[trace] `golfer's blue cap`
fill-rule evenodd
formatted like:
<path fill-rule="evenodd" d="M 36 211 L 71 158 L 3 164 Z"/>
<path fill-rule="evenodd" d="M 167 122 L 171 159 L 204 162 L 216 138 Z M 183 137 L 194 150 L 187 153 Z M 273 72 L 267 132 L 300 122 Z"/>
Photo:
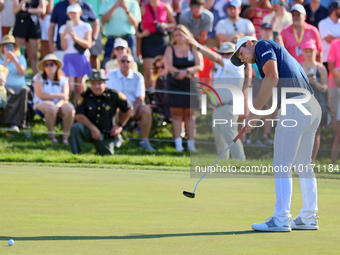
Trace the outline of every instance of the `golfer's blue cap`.
<path fill-rule="evenodd" d="M 248 36 L 246 36 L 237 41 L 236 45 L 236 49 L 231 58 L 231 60 L 232 64 L 236 66 L 240 66 L 244 64 L 244 62 L 240 62 L 242 61 L 237 57 L 237 54 L 241 46 L 248 41 L 258 41 L 256 37 Z"/>

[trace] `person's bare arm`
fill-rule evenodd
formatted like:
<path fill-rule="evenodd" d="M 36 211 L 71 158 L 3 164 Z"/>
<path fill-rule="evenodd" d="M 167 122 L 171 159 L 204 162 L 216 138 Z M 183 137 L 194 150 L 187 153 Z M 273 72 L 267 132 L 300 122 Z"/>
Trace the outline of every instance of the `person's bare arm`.
<path fill-rule="evenodd" d="M 107 21 L 108 23 L 110 19 L 115 10 L 119 7 L 120 7 L 120 1 L 118 0 L 117 1 L 105 14 L 101 15 L 101 19 L 103 24 L 107 23 Z"/>
<path fill-rule="evenodd" d="M 50 22 L 48 33 L 49 37 L 49 47 L 51 52 L 53 52 L 57 50 L 57 49 L 54 45 L 54 40 L 53 42 L 55 28 L 56 24 L 57 23 Z"/>
<path fill-rule="evenodd" d="M 49 93 L 45 93 L 43 90 L 43 82 L 40 77 L 39 75 L 35 80 L 33 84 L 34 88 L 34 92 L 40 99 L 44 100 L 48 100 L 57 98 L 63 100 L 65 99 L 65 95 L 61 93 L 62 94 Z"/>

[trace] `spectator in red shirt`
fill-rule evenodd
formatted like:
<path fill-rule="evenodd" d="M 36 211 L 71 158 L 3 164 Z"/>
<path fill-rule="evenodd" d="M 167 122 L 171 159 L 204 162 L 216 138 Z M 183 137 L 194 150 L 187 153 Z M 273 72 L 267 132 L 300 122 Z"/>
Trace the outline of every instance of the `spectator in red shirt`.
<path fill-rule="evenodd" d="M 304 57 L 302 53 L 302 46 L 308 41 L 313 40 L 315 41 L 318 53 L 316 59 L 318 62 L 322 62 L 322 57 L 323 49 L 322 42 L 319 31 L 318 32 L 317 28 L 305 22 L 306 18 L 306 13 L 304 7 L 300 4 L 295 4 L 291 9 L 293 24 L 285 29 L 281 32 L 282 40 L 287 51 L 300 63 L 304 62 Z"/>

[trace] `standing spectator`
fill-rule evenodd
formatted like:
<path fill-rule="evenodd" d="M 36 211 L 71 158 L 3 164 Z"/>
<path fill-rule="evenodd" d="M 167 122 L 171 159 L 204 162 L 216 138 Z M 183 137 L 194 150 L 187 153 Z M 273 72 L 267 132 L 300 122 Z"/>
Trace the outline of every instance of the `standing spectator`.
<path fill-rule="evenodd" d="M 130 48 L 128 47 L 128 43 L 126 40 L 119 38 L 118 38 L 115 40 L 114 47 L 111 58 L 112 59 L 105 63 L 105 69 L 106 71 L 110 71 L 114 69 L 119 68 L 119 60 L 121 55 L 125 53 L 129 53 L 132 54 L 132 52 Z M 138 72 L 138 68 L 136 62 L 133 61 L 132 68 L 133 71 Z"/>
<path fill-rule="evenodd" d="M 333 127 L 334 131 L 337 131 L 337 135 L 336 140 L 333 144 L 333 149 L 335 145 L 340 143 L 340 135 L 338 121 L 340 120 L 339 115 L 339 110 L 338 105 L 340 105 L 340 95 L 339 91 L 340 85 L 340 70 L 339 72 L 340 66 L 340 39 L 336 39 L 331 42 L 329 51 L 327 60 L 328 60 L 329 77 L 328 82 L 328 104 L 331 110 L 333 123 Z M 331 157 L 332 163 L 336 163 L 337 155 Z"/>
<path fill-rule="evenodd" d="M 231 42 L 226 42 L 221 45 L 220 49 L 216 53 L 208 48 L 203 46 L 200 51 L 204 56 L 215 63 L 215 71 L 213 74 L 214 80 L 214 88 L 216 83 L 230 84 L 244 91 L 248 86 L 249 78 L 246 82 L 245 77 L 246 73 L 245 68 L 249 68 L 251 65 L 236 67 L 230 62 L 230 58 L 235 50 L 235 44 Z M 212 119 L 224 119 L 231 120 L 233 123 L 237 123 L 239 115 L 233 115 L 233 106 L 232 102 L 233 98 L 232 93 L 227 89 L 223 89 L 215 88 L 215 89 L 222 99 L 222 105 L 220 105 L 219 100 L 214 93 L 214 97 L 218 105 L 214 109 Z M 219 125 L 212 128 L 213 130 L 216 149 L 219 156 L 238 134 L 237 125 L 230 126 L 226 125 Z M 242 143 L 239 139 L 234 146 L 224 155 L 224 158 L 228 160 L 230 155 L 233 159 L 245 160 L 245 156 Z M 189 43 L 195 47 L 199 47 L 199 44 L 187 36 L 183 36 L 187 41 Z"/>
<path fill-rule="evenodd" d="M 38 72 L 37 68 L 38 56 L 38 41 L 41 37 L 41 30 L 38 15 L 44 15 L 46 10 L 45 4 L 45 0 L 33 0 L 29 2 L 27 1 L 13 0 L 13 12 L 15 15 L 15 23 L 13 32 L 13 36 L 15 36 L 18 46 L 26 46 L 28 58 L 34 75 Z"/>
<path fill-rule="evenodd" d="M 315 97 L 319 103 L 321 107 L 323 115 L 321 119 L 321 123 L 316 132 L 314 142 L 312 156 L 312 162 L 315 162 L 319 149 L 320 145 L 321 125 L 325 124 L 323 120 L 328 116 L 324 116 L 325 110 L 324 110 L 327 106 L 327 102 L 324 93 L 327 89 L 327 80 L 328 74 L 326 68 L 320 63 L 316 61 L 316 57 L 317 49 L 314 41 L 311 40 L 305 43 L 302 48 L 305 61 L 301 64 L 303 68 L 309 79 L 309 83 L 310 83 L 313 89 Z"/>
<path fill-rule="evenodd" d="M 304 57 L 302 53 L 302 46 L 308 41 L 313 40 L 315 41 L 318 53 L 316 58 L 318 62 L 322 62 L 322 55 L 323 51 L 322 42 L 319 31 L 318 32 L 317 28 L 305 22 L 306 17 L 306 13 L 304 7 L 300 4 L 295 4 L 290 11 L 292 15 L 293 24 L 285 29 L 281 32 L 281 36 L 285 47 L 290 54 L 300 63 L 304 62 Z"/>
<path fill-rule="evenodd" d="M 137 26 L 141 20 L 141 13 L 139 5 L 136 0 L 103 0 L 100 6 L 100 13 L 102 22 L 104 26 L 104 33 L 108 38 L 108 39 L 104 48 L 104 59 L 101 66 L 105 66 L 105 64 L 110 58 L 113 49 L 114 43 L 116 38 L 121 38 L 126 40 L 128 44 L 132 51 L 135 61 L 136 59 L 136 39 L 135 35 Z"/>
<path fill-rule="evenodd" d="M 11 29 L 14 25 L 15 21 L 15 17 L 12 10 L 13 8 L 13 4 L 12 0 L 1 0 L 0 3 L 0 11 L 1 9 L 1 2 L 3 5 L 1 13 L 1 23 L 0 23 L 2 27 L 1 31 L 2 36 L 9 34 L 9 33 Z"/>
<path fill-rule="evenodd" d="M 168 72 L 167 83 L 167 90 L 178 92 L 184 92 L 189 93 L 195 89 L 190 89 L 190 78 L 197 77 L 197 73 L 203 69 L 203 62 L 202 55 L 199 51 L 200 47 L 193 47 L 185 41 L 183 34 L 193 38 L 193 35 L 189 32 L 187 28 L 182 25 L 177 25 L 171 35 L 171 45 L 167 47 L 164 57 L 165 61 L 165 67 Z M 184 120 L 187 139 L 187 144 L 188 150 L 195 151 L 195 140 L 196 126 L 195 122 L 196 116 L 196 110 L 199 106 L 199 99 L 195 96 L 190 97 L 189 95 L 173 94 L 169 93 L 167 96 L 167 104 L 170 108 L 176 151 L 183 151 L 181 133 L 182 121 Z"/>
<path fill-rule="evenodd" d="M 154 57 L 158 55 L 163 55 L 167 46 L 169 43 L 169 38 L 168 31 L 174 28 L 176 24 L 171 7 L 169 5 L 165 4 L 159 0 L 150 0 L 149 4 L 147 4 L 141 9 L 142 15 L 142 26 L 143 30 L 138 36 L 142 38 L 141 45 L 141 49 L 143 60 L 144 74 L 146 89 L 151 85 L 151 70 Z"/>
<path fill-rule="evenodd" d="M 60 28 L 66 23 L 69 18 L 67 14 L 67 7 L 70 5 L 79 4 L 82 10 L 81 17 L 82 22 L 90 22 L 92 26 L 92 44 L 90 52 L 91 54 L 90 59 L 92 63 L 97 62 L 97 55 L 101 54 L 101 43 L 100 24 L 99 20 L 93 10 L 91 6 L 87 3 L 81 0 L 64 0 L 55 5 L 52 13 L 51 20 L 49 28 L 49 39 L 50 51 L 54 53 L 58 58 L 62 61 L 64 52 L 62 50 L 60 43 Z M 55 28 L 57 24 L 58 29 L 56 47 L 54 45 L 54 38 Z M 70 80 L 70 86 L 72 86 L 72 82 Z"/>
<path fill-rule="evenodd" d="M 91 87 L 86 90 L 81 96 L 77 104 L 75 119 L 77 122 L 72 126 L 70 138 L 71 150 L 73 154 L 80 154 L 83 140 L 90 142 L 94 144 L 99 155 L 114 155 L 114 140 L 117 135 L 121 133 L 123 127 L 129 119 L 131 110 L 131 106 L 124 95 L 115 91 L 108 89 L 105 83 L 106 79 L 104 70 L 92 70 L 89 80 L 91 83 Z M 113 118 L 117 111 L 118 108 L 122 114 L 120 120 L 121 122 L 114 125 L 113 122 Z"/>
<path fill-rule="evenodd" d="M 69 101 L 69 88 L 68 79 L 63 74 L 62 69 L 61 71 L 62 64 L 54 54 L 47 54 L 38 65 L 39 70 L 42 74 L 36 74 L 33 79 L 34 83 L 33 82 L 34 89 L 33 106 L 34 110 L 38 110 L 44 114 L 45 123 L 49 132 L 49 138 L 55 146 L 59 143 L 53 132 L 57 116 L 61 117 L 63 120 L 63 131 L 62 142 L 64 145 L 68 145 L 68 135 L 73 124 L 74 120 L 74 107 Z"/>
<path fill-rule="evenodd" d="M 107 88 L 109 88 L 124 94 L 127 98 L 129 102 L 133 105 L 133 109 L 130 114 L 130 118 L 133 120 L 140 121 L 140 126 L 142 134 L 141 143 L 140 141 L 139 146 L 149 151 L 155 152 L 155 149 L 153 148 L 148 140 L 152 124 L 152 111 L 150 107 L 145 105 L 145 87 L 144 80 L 143 76 L 139 73 L 132 70 L 133 57 L 129 54 L 121 54 L 119 61 L 119 66 L 121 67 L 110 72 L 106 76 L 107 80 Z"/>
<path fill-rule="evenodd" d="M 273 11 L 269 14 L 264 17 L 263 20 L 263 24 L 268 23 L 272 25 L 273 29 L 273 31 L 279 34 L 285 28 L 291 25 L 292 23 L 292 17 L 291 13 L 287 12 L 285 4 L 285 0 L 272 0 L 271 2 Z"/>
<path fill-rule="evenodd" d="M 256 35 L 256 36 L 259 40 L 261 36 L 260 31 L 263 20 L 264 17 L 272 12 L 272 8 L 271 4 L 269 0 L 257 0 L 249 9 L 245 11 L 245 17 L 250 18 L 255 27 Z"/>
<path fill-rule="evenodd" d="M 231 0 L 227 5 L 227 10 L 228 18 L 219 21 L 216 26 L 216 34 L 218 39 L 220 43 L 225 42 L 230 42 L 235 37 L 241 38 L 244 36 L 255 36 L 255 28 L 251 21 L 240 17 L 241 7 L 240 3 L 236 0 Z"/>
<path fill-rule="evenodd" d="M 5 109 L 5 113 L 4 123 L 11 126 L 15 130 L 19 132 L 21 127 L 22 128 L 26 127 L 26 122 L 28 107 L 28 101 L 31 96 L 30 89 L 26 85 L 25 77 L 27 65 L 25 57 L 20 54 L 20 50 L 18 45 L 16 44 L 15 39 L 12 35 L 8 34 L 3 37 L 0 46 L 0 64 L 8 68 L 9 72 L 7 77 L 7 81 L 5 85 L 6 89 L 12 89 L 15 93 L 8 101 L 7 105 Z"/>
<path fill-rule="evenodd" d="M 67 8 L 67 13 L 70 19 L 67 24 L 62 26 L 59 31 L 61 40 L 61 47 L 64 51 L 64 56 L 63 61 L 64 65 L 63 70 L 66 76 L 71 78 L 70 90 L 69 94 L 70 96 L 73 89 L 73 84 L 75 84 L 74 89 L 74 102 L 75 106 L 78 101 L 80 94 L 84 91 L 86 86 L 83 83 L 83 79 L 84 75 L 89 75 L 91 72 L 91 67 L 85 55 L 84 54 L 87 49 L 91 48 L 92 44 L 92 29 L 90 25 L 80 20 L 80 16 L 82 11 L 79 3 L 74 5 L 69 5 Z"/>
<path fill-rule="evenodd" d="M 224 0 L 210 0 L 205 3 L 205 8 L 210 11 L 213 15 L 214 16 L 213 21 L 213 26 L 212 31 L 208 32 L 208 38 L 206 44 L 209 48 L 219 48 L 219 42 L 216 36 L 216 26 L 219 21 L 226 18 L 227 16 L 226 8 L 227 2 Z"/>
<path fill-rule="evenodd" d="M 39 22 L 40 20 L 41 32 L 41 46 L 40 48 L 41 58 L 44 58 L 47 54 L 51 52 L 50 48 L 49 47 L 49 43 L 48 32 L 51 18 L 51 14 L 53 10 L 54 4 L 54 0 L 48 0 L 46 6 L 46 10 L 44 15 L 40 15 Z"/>
<path fill-rule="evenodd" d="M 331 42 L 335 39 L 336 39 L 340 38 L 340 1 L 336 1 L 332 3 L 331 3 L 329 7 L 329 17 L 326 18 L 320 21 L 319 25 L 319 29 L 322 41 L 323 49 L 324 49 L 323 62 L 327 69 L 328 67 L 327 62 L 327 58 L 330 45 Z"/>
<path fill-rule="evenodd" d="M 190 9 L 187 10 L 180 15 L 180 19 L 179 23 L 183 25 L 189 29 L 189 31 L 192 31 L 194 37 L 200 44 L 205 45 L 207 38 L 207 34 L 212 31 L 213 21 L 214 17 L 212 13 L 204 8 L 204 0 L 190 0 Z"/>
<path fill-rule="evenodd" d="M 321 20 L 326 18 L 328 15 L 328 9 L 320 5 L 321 0 L 310 0 L 312 1 L 309 4 L 305 4 L 304 7 L 306 11 L 306 22 L 318 28 L 318 25 Z"/>

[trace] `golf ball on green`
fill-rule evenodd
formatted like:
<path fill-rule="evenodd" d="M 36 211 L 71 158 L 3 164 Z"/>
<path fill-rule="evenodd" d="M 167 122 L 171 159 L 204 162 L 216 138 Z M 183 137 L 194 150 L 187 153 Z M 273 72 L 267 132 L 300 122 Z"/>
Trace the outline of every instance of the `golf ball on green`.
<path fill-rule="evenodd" d="M 8 242 L 9 247 L 10 246 L 14 245 L 14 240 L 12 239 L 11 238 Z"/>

